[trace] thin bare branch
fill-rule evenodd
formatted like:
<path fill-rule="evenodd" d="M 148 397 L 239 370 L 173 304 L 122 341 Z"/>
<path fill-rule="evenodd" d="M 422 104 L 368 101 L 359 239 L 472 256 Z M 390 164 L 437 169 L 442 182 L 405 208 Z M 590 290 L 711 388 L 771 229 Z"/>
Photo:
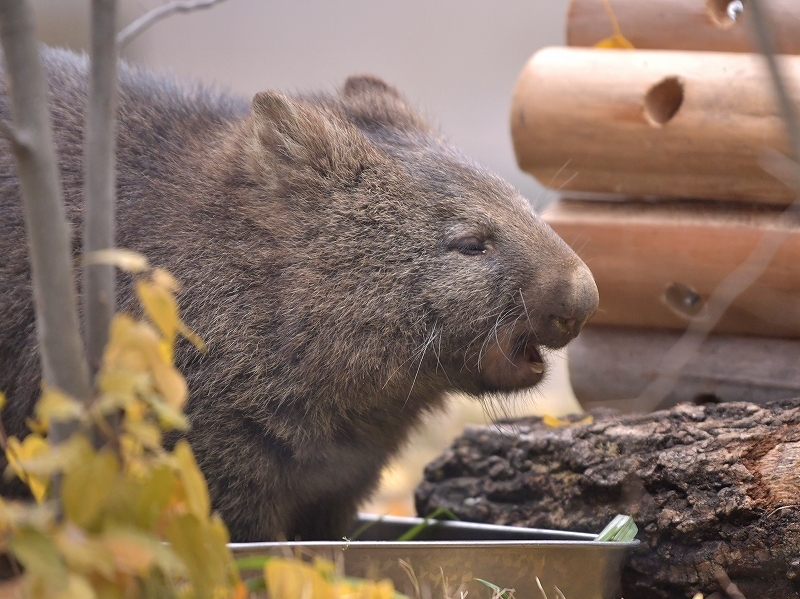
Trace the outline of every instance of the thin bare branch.
<path fill-rule="evenodd" d="M 71 258 L 70 233 L 63 201 L 47 98 L 46 82 L 41 64 L 31 8 L 25 0 L 1 0 L 0 5 L 0 35 L 8 78 L 13 122 L 13 149 L 22 196 L 31 267 L 38 339 L 45 383 L 80 399 L 88 398 L 90 391 L 89 380 L 77 318 L 76 297 Z"/>
<path fill-rule="evenodd" d="M 657 408 L 673 389 L 682 370 L 700 348 L 706 338 L 736 298 L 760 277 L 784 242 L 800 222 L 800 191 L 797 187 L 796 175 L 786 163 L 781 161 L 772 154 L 762 154 L 761 164 L 766 170 L 794 189 L 798 194 L 794 202 L 785 209 L 778 219 L 778 230 L 766 232 L 747 259 L 716 286 L 707 303 L 707 311 L 691 319 L 684 333 L 662 360 L 658 377 L 650 383 L 634 402 L 640 408 Z M 775 54 L 767 18 L 762 0 L 749 0 L 747 7 L 751 11 L 755 37 L 767 64 L 796 163 L 800 155 L 800 130 L 794 105 L 786 86 L 779 59 Z"/>
<path fill-rule="evenodd" d="M 145 30 L 157 22 L 175 13 L 186 13 L 201 9 L 209 8 L 226 0 L 173 0 L 152 10 L 151 10 L 132 22 L 118 33 L 116 37 L 117 48 L 120 49 Z"/>
<path fill-rule="evenodd" d="M 117 0 L 92 0 L 91 67 L 87 104 L 84 155 L 84 176 L 85 180 L 83 250 L 84 256 L 98 250 L 105 250 L 114 247 L 115 217 L 115 174 L 116 130 L 115 126 L 117 83 L 117 49 L 115 40 Z M 87 357 L 92 374 L 99 369 L 115 306 L 115 274 L 113 264 L 88 264 L 83 267 L 83 295 Z"/>

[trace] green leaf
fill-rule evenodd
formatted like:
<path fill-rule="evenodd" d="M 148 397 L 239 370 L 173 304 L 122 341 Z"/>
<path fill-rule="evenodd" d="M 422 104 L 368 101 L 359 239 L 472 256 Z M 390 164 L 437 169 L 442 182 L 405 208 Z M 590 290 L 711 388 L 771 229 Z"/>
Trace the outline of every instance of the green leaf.
<path fill-rule="evenodd" d="M 600 542 L 628 542 L 633 540 L 638 533 L 638 529 L 631 516 L 618 514 L 593 540 Z"/>
<path fill-rule="evenodd" d="M 262 570 L 267 560 L 271 559 L 270 556 L 247 556 L 235 560 L 235 565 L 240 571 L 253 570 Z"/>
<path fill-rule="evenodd" d="M 396 540 L 401 541 L 409 541 L 413 540 L 424 530 L 430 526 L 436 525 L 438 522 L 431 523 L 431 521 L 436 519 L 443 515 L 453 520 L 460 520 L 450 509 L 444 507 L 440 507 L 424 518 L 423 522 L 416 525 L 407 531 Z"/>
<path fill-rule="evenodd" d="M 41 531 L 30 527 L 24 527 L 12 536 L 9 543 L 12 553 L 23 566 L 27 572 L 34 576 L 46 581 L 57 589 L 67 589 L 67 570 L 57 548 L 51 539 Z"/>
<path fill-rule="evenodd" d="M 247 579 L 244 582 L 247 589 L 251 592 L 261 591 L 266 590 L 266 584 L 263 575 Z"/>

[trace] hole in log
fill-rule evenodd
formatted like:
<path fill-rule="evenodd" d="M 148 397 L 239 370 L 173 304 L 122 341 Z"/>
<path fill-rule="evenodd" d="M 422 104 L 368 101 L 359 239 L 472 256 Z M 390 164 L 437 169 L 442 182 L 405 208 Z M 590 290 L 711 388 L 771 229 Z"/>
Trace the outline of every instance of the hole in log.
<path fill-rule="evenodd" d="M 721 398 L 716 395 L 712 393 L 700 393 L 693 398 L 692 403 L 696 405 L 717 404 L 722 402 Z"/>
<path fill-rule="evenodd" d="M 669 285 L 663 293 L 662 300 L 670 309 L 678 315 L 684 318 L 691 318 L 699 314 L 705 306 L 705 302 L 698 292 L 690 286 L 682 283 L 675 282 Z"/>
<path fill-rule="evenodd" d="M 744 5 L 742 0 L 707 0 L 706 5 L 707 12 L 713 24 L 722 29 L 729 29 L 738 22 L 739 18 L 744 13 Z"/>
<path fill-rule="evenodd" d="M 656 126 L 662 126 L 672 119 L 679 110 L 684 98 L 684 90 L 683 85 L 677 77 L 667 77 L 649 89 L 644 100 L 644 107 L 645 113 L 650 123 Z"/>

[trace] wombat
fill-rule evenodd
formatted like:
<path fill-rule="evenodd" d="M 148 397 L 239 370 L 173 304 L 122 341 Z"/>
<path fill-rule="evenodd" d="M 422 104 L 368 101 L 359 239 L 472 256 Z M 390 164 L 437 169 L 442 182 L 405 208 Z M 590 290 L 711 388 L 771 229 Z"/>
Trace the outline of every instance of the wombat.
<path fill-rule="evenodd" d="M 291 96 L 273 92 L 258 93 L 251 101 L 121 64 L 118 109 L 117 244 L 138 251 L 175 274 L 185 286 L 179 300 L 186 322 L 208 342 L 207 354 L 183 346 L 175 357 L 190 386 L 188 438 L 207 477 L 213 504 L 226 522 L 234 541 L 334 539 L 344 534 L 359 505 L 376 487 L 381 470 L 425 414 L 441 407 L 449 390 L 484 398 L 533 386 L 543 380 L 545 349 L 565 346 L 597 308 L 597 289 L 586 266 L 512 187 L 459 153 L 391 86 L 372 76 L 350 77 L 339 92 Z M 39 392 L 40 376 L 21 202 L 8 142 L 0 140 L 0 387 L 9 397 L 3 420 L 9 434 L 25 434 L 24 420 Z M 68 51 L 43 50 L 66 202 L 77 255 L 81 228 L 83 107 L 85 103 L 87 60 Z M 0 120 L 10 120 L 3 75 Z M 119 305 L 128 305 L 130 294 L 122 288 Z"/>

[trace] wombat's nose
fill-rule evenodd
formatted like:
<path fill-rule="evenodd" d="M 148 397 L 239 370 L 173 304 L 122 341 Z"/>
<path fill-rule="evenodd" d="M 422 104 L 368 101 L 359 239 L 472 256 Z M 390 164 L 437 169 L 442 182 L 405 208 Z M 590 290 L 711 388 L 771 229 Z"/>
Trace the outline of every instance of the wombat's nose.
<path fill-rule="evenodd" d="M 584 264 L 580 263 L 572 272 L 572 276 L 559 286 L 547 321 L 537 335 L 541 343 L 553 347 L 561 347 L 576 337 L 585 323 L 597 311 L 599 300 L 598 290 L 590 271 Z"/>

